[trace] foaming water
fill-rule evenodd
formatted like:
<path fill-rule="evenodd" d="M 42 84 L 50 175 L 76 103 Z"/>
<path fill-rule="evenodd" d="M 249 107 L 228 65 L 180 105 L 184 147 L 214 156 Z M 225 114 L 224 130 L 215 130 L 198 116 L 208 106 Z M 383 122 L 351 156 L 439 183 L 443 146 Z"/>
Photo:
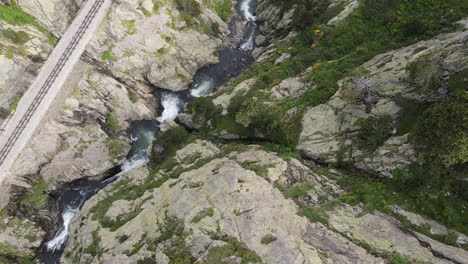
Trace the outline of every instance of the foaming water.
<path fill-rule="evenodd" d="M 253 9 L 252 7 L 253 5 L 252 0 L 244 0 L 240 5 L 240 9 L 241 13 L 244 18 L 245 19 L 252 22 L 256 21 L 256 17 L 251 10 Z"/>
<path fill-rule="evenodd" d="M 205 96 L 213 89 L 215 85 L 212 79 L 208 77 L 207 78 L 195 83 L 191 91 L 191 95 L 194 97 L 200 97 Z"/>
<path fill-rule="evenodd" d="M 79 208 L 75 208 L 70 206 L 63 212 L 62 217 L 63 221 L 63 225 L 59 231 L 54 238 L 45 244 L 48 250 L 54 252 L 58 250 L 62 249 L 63 246 L 67 239 L 69 234 L 68 231 L 69 225 L 71 221 L 74 216 L 79 210 Z"/>
<path fill-rule="evenodd" d="M 161 123 L 167 120 L 174 120 L 178 115 L 181 109 L 181 105 L 182 103 L 177 94 L 168 92 L 164 92 L 162 95 L 161 99 L 161 103 L 164 109 L 161 115 L 157 120 Z"/>
<path fill-rule="evenodd" d="M 241 45 L 241 49 L 245 51 L 250 51 L 254 49 L 254 41 L 256 28 L 254 26 L 251 31 L 247 40 L 242 44 Z"/>

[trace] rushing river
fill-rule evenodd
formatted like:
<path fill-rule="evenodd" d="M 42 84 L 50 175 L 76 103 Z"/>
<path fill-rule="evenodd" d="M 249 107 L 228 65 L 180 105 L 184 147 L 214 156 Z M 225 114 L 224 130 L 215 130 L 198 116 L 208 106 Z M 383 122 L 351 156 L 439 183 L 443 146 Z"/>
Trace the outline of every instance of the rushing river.
<path fill-rule="evenodd" d="M 219 51 L 219 63 L 205 67 L 196 72 L 190 91 L 180 92 L 161 91 L 161 104 L 164 110 L 159 117 L 153 120 L 134 121 L 130 129 L 130 137 L 132 141 L 132 147 L 127 156 L 127 160 L 121 165 L 115 168 L 110 172 L 111 176 L 102 181 L 92 181 L 84 179 L 72 182 L 59 198 L 59 208 L 62 218 L 62 226 L 51 240 L 44 243 L 41 249 L 41 260 L 47 264 L 55 264 L 59 262 L 67 241 L 69 233 L 69 225 L 72 219 L 76 215 L 87 200 L 110 183 L 116 180 L 123 174 L 148 162 L 149 158 L 148 154 L 151 144 L 159 132 L 159 126 L 166 120 L 175 120 L 186 104 L 193 97 L 205 96 L 213 89 L 222 85 L 228 79 L 239 75 L 245 67 L 254 62 L 251 53 L 255 46 L 255 36 L 258 30 L 255 20 L 255 10 L 257 6 L 257 0 L 241 0 L 235 9 L 241 17 L 248 22 L 247 30 L 240 46 L 233 48 L 224 48 Z"/>

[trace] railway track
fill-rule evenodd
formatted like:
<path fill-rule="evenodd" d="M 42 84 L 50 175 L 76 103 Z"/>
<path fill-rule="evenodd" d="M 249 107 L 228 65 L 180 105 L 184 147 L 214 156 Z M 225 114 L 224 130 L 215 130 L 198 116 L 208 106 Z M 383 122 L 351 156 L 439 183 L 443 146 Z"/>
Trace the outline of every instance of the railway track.
<path fill-rule="evenodd" d="M 99 10 L 103 4 L 105 0 L 97 0 L 95 2 L 74 35 L 51 72 L 45 81 L 24 114 L 0 151 L 0 164 L 1 166 L 8 156 L 12 148 L 15 144 L 24 130 L 47 93 L 60 74 L 63 68 L 83 36 Z"/>

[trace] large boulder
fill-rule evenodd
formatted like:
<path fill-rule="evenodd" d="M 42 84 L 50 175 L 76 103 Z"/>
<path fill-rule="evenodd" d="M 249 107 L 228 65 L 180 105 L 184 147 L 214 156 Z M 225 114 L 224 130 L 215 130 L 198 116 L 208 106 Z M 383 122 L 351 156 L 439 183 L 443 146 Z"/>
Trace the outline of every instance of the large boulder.
<path fill-rule="evenodd" d="M 226 23 L 212 10 L 200 1 L 201 13 L 198 17 L 193 17 L 194 25 L 189 25 L 182 19 L 184 15 L 180 13 L 172 2 L 163 2 L 156 6 L 154 1 L 133 1 L 115 2 L 105 19 L 91 41 L 88 50 L 89 54 L 113 75 L 129 85 L 140 87 L 142 83 L 174 91 L 187 90 L 196 71 L 202 67 L 219 62 L 216 52 L 228 30 Z M 209 29 L 217 28 L 210 33 Z"/>

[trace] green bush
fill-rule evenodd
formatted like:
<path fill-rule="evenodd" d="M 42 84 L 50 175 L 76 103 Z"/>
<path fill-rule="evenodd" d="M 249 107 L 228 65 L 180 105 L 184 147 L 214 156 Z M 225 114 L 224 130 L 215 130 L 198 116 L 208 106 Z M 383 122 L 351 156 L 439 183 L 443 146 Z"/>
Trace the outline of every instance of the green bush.
<path fill-rule="evenodd" d="M 29 35 L 25 32 L 20 30 L 21 31 L 15 31 L 11 29 L 7 29 L 5 30 L 1 30 L 2 35 L 7 38 L 11 40 L 13 43 L 21 45 L 25 43 L 30 39 Z"/>
<path fill-rule="evenodd" d="M 356 125 L 360 127 L 359 133 L 356 138 L 356 143 L 359 148 L 365 150 L 369 152 L 373 152 L 387 140 L 391 135 L 391 128 L 390 121 L 392 120 L 391 116 L 387 115 L 382 115 L 384 116 L 374 117 L 372 116 L 366 119 L 361 118 L 356 121 Z"/>
<path fill-rule="evenodd" d="M 123 129 L 121 127 L 119 124 L 117 117 L 116 112 L 111 112 L 108 117 L 106 121 L 106 124 L 108 128 L 112 130 L 117 132 Z"/>
<path fill-rule="evenodd" d="M 173 155 L 188 139 L 190 135 L 186 130 L 186 129 L 180 126 L 172 128 L 157 136 L 157 137 L 153 143 L 154 146 L 158 145 L 164 150 L 160 151 L 155 151 L 155 148 L 153 148 L 150 161 L 150 165 L 153 167 L 160 165 L 169 157 L 173 156 Z"/>
<path fill-rule="evenodd" d="M 420 163 L 435 162 L 442 163 L 445 167 L 449 167 L 458 163 L 464 163 L 468 161 L 468 100 L 452 98 L 434 104 L 427 109 L 421 116 L 416 124 L 415 131 L 411 134 L 410 139 L 418 151 L 418 158 Z"/>
<path fill-rule="evenodd" d="M 221 109 L 214 104 L 212 98 L 210 97 L 198 97 L 193 100 L 187 104 L 187 109 L 189 113 L 193 114 L 196 122 L 206 122 L 209 120 L 216 119 L 221 113 Z"/>
<path fill-rule="evenodd" d="M 257 130 L 265 136 L 265 138 L 275 143 L 287 146 L 296 146 L 302 126 L 299 114 L 292 115 L 287 112 L 287 109 L 278 104 L 264 103 L 253 99 L 249 99 L 241 105 L 240 110 L 236 113 L 235 118 L 236 122 L 241 125 L 254 131 Z"/>

